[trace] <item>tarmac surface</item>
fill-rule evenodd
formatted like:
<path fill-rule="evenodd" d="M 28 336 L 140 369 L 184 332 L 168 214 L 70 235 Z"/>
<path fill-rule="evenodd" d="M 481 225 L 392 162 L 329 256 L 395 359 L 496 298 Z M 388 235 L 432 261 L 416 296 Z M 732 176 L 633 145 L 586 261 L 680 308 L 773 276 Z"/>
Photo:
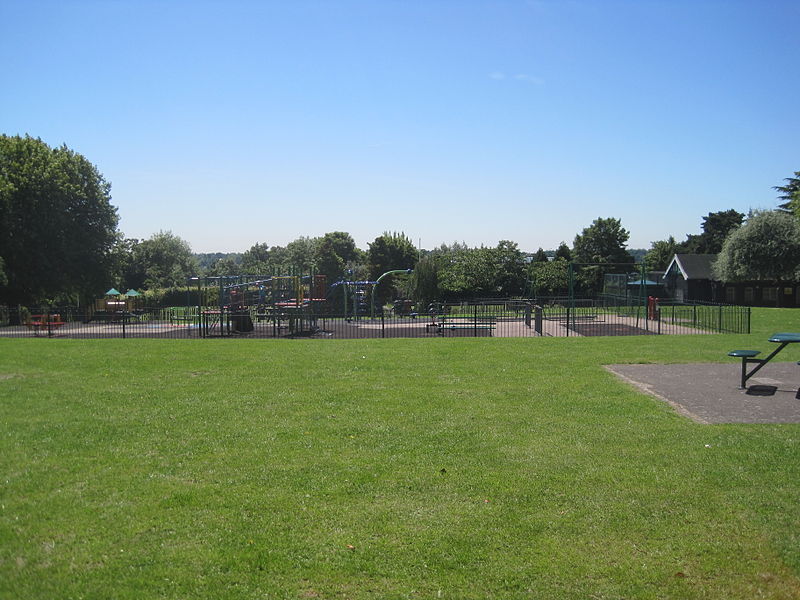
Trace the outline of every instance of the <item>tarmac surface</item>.
<path fill-rule="evenodd" d="M 794 362 L 770 362 L 747 381 L 748 390 L 740 389 L 741 361 L 732 359 L 730 364 L 639 364 L 607 365 L 606 368 L 628 383 L 668 403 L 681 414 L 702 424 L 744 423 L 763 424 L 800 423 L 800 399 L 795 398 L 800 384 L 800 365 Z"/>

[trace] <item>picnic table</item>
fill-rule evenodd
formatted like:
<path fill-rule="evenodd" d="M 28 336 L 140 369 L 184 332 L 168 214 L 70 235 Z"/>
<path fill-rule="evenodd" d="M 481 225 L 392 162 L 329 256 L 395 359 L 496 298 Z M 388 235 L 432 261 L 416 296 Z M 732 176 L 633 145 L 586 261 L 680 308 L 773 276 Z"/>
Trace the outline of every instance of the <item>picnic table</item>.
<path fill-rule="evenodd" d="M 778 347 L 765 358 L 756 358 L 756 356 L 762 352 L 755 350 L 734 350 L 728 353 L 730 357 L 742 358 L 741 382 L 740 387 L 746 389 L 746 382 L 785 348 L 791 344 L 800 343 L 800 333 L 789 333 L 785 332 L 774 334 L 769 338 L 769 342 L 778 344 Z M 748 372 L 748 365 L 755 364 L 756 366 Z M 800 388 L 798 391 L 798 397 L 800 397 Z"/>
<path fill-rule="evenodd" d="M 40 315 L 31 315 L 30 319 L 24 323 L 27 328 L 34 331 L 34 335 L 38 336 L 41 331 L 47 331 L 50 335 L 52 331 L 58 329 L 66 324 L 61 318 L 59 314 Z"/>

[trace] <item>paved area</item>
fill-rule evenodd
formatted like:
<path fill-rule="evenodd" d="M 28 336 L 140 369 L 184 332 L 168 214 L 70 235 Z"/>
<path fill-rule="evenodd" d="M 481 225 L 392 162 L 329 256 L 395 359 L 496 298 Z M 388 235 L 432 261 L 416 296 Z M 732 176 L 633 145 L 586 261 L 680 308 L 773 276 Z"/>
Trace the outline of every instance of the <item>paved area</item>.
<path fill-rule="evenodd" d="M 641 364 L 609 365 L 605 367 L 625 381 L 673 406 L 679 413 L 701 423 L 800 423 L 800 400 L 795 397 L 800 385 L 800 367 L 794 362 L 771 362 L 747 381 L 749 387 L 747 391 L 739 389 L 741 368 L 740 361 L 731 359 L 731 364 Z"/>

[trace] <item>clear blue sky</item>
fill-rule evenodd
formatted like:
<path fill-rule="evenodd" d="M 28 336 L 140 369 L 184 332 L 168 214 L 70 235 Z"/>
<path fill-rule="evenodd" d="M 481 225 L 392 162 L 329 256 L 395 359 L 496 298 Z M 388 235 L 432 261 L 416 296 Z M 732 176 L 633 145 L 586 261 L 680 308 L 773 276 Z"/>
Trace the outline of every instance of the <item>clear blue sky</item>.
<path fill-rule="evenodd" d="M 257 242 L 283 245 L 299 236 L 348 230 L 361 248 L 385 230 L 402 231 L 426 249 L 451 241 L 491 245 L 508 238 L 530 251 L 569 242 L 596 217 L 617 217 L 631 233 L 629 247 L 648 247 L 653 240 L 699 232 L 702 217 L 711 211 L 776 207 L 774 187 L 800 167 L 799 2 L 674 0 L 519 1 L 459 0 L 282 1 L 0 0 L 0 50 L 4 67 L 0 97 L 0 133 L 38 136 L 51 145 L 66 144 L 92 161 L 110 182 L 125 236 L 145 238 L 160 230 L 172 230 L 199 252 L 245 250 Z"/>

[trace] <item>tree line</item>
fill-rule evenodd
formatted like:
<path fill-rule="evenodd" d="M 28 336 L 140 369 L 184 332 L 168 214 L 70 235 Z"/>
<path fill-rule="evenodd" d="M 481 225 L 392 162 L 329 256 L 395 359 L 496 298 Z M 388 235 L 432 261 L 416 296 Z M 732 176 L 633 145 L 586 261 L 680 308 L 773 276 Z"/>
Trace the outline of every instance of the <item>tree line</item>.
<path fill-rule="evenodd" d="M 330 282 L 341 280 L 371 280 L 392 269 L 413 269 L 413 275 L 394 279 L 395 292 L 422 302 L 479 297 L 508 297 L 528 295 L 556 295 L 566 292 L 568 263 L 631 265 L 636 261 L 628 247 L 629 233 L 618 218 L 598 218 L 576 235 L 571 246 L 563 242 L 552 252 L 540 248 L 530 255 L 520 250 L 516 242 L 501 239 L 494 247 L 472 247 L 456 242 L 428 250 L 417 249 L 404 232 L 387 232 L 376 237 L 365 250 L 358 248 L 349 232 L 333 231 L 318 237 L 300 237 L 281 247 L 260 241 L 241 254 L 194 255 L 189 243 L 169 231 L 160 231 L 143 240 L 126 238 L 118 229 L 117 209 L 111 204 L 110 185 L 86 158 L 65 146 L 52 148 L 37 138 L 1 135 L 0 146 L 0 304 L 72 303 L 97 297 L 110 287 L 143 291 L 185 286 L 189 277 L 249 275 L 325 274 Z M 784 281 L 800 276 L 800 171 L 776 189 L 781 203 L 776 210 L 747 215 L 732 210 L 710 213 L 702 219 L 702 232 L 678 243 L 673 237 L 654 242 L 643 258 L 648 270 L 663 270 L 675 252 L 719 254 L 718 269 L 722 279 L 770 278 Z M 591 285 L 589 271 L 579 285 Z"/>

